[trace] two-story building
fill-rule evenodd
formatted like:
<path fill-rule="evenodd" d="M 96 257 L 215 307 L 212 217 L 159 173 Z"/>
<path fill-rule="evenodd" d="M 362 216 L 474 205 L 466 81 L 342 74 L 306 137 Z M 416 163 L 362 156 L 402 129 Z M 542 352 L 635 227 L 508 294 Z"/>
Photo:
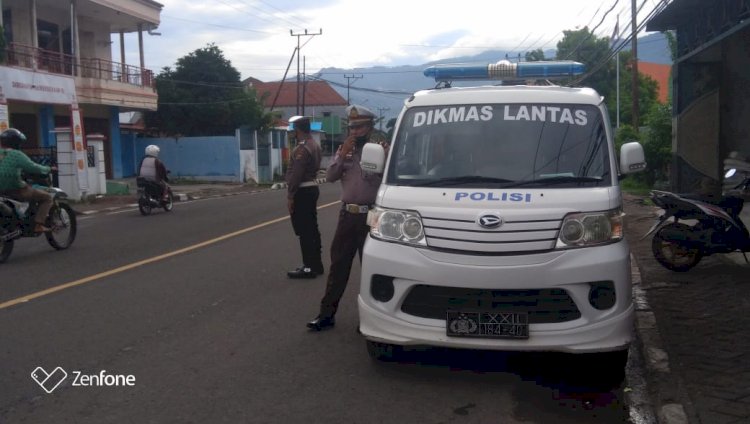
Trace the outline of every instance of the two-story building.
<path fill-rule="evenodd" d="M 76 127 L 72 123 L 73 109 L 77 107 L 80 112 L 83 135 L 97 134 L 102 143 L 107 178 L 121 178 L 123 160 L 132 157 L 133 152 L 125 152 L 120 142 L 120 127 L 119 116 L 121 112 L 157 110 L 157 95 L 154 85 L 154 74 L 144 63 L 144 40 L 160 23 L 161 4 L 150 0 L 0 0 L 5 48 L 0 54 L 0 107 L 6 116 L 3 124 L 18 128 L 29 137 L 31 147 L 54 148 L 61 129 Z M 140 61 L 135 64 L 127 64 L 125 58 L 125 37 L 126 33 L 137 33 Z M 112 57 L 119 46 L 120 58 Z"/>
<path fill-rule="evenodd" d="M 646 27 L 648 31 L 676 30 L 677 48 L 672 77 L 673 123 L 672 163 L 670 179 L 673 190 L 682 192 L 701 191 L 717 194 L 724 174 L 723 162 L 733 151 L 750 158 L 750 48 L 750 0 L 673 0 L 658 14 L 651 18 Z"/>

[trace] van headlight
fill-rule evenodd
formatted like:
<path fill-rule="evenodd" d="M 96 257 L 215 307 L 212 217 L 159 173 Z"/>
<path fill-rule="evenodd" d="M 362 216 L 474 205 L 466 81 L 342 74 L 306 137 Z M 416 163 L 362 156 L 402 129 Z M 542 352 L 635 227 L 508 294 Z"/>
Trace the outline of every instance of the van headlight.
<path fill-rule="evenodd" d="M 411 211 L 400 210 L 375 207 L 368 212 L 368 217 L 367 222 L 370 227 L 370 235 L 378 239 L 414 245 L 426 246 L 423 223 L 418 213 Z"/>
<path fill-rule="evenodd" d="M 590 213 L 575 213 L 567 215 L 563 220 L 556 245 L 557 248 L 583 247 L 614 242 L 622 239 L 623 235 L 623 215 L 622 210 L 620 208 L 609 211 Z"/>

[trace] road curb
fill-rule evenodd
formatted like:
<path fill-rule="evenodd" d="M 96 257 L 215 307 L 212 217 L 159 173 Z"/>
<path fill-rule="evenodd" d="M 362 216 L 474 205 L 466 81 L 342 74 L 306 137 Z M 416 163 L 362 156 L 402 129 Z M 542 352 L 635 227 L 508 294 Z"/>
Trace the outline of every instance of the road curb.
<path fill-rule="evenodd" d="M 642 284 L 640 269 L 636 258 L 631 253 L 631 270 L 633 282 L 633 295 L 636 308 L 635 325 L 637 336 L 635 350 L 639 360 L 643 363 L 646 376 L 645 384 L 647 393 L 634 395 L 628 402 L 632 408 L 636 406 L 647 411 L 645 415 L 650 415 L 650 422 L 661 424 L 689 424 L 685 409 L 678 399 L 684 399 L 682 387 L 677 378 L 671 371 L 669 363 L 669 356 L 664 347 L 656 322 L 656 317 L 648 302 L 647 293 Z M 629 380 L 627 386 L 634 386 Z"/>

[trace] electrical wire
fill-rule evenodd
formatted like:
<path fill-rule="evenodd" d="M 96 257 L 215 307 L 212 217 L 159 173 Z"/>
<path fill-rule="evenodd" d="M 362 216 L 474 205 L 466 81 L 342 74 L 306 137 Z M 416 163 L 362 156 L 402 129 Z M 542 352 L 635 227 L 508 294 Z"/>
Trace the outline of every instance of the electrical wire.
<path fill-rule="evenodd" d="M 610 54 L 592 67 L 592 68 L 583 75 L 577 78 L 570 83 L 571 86 L 578 85 L 591 76 L 606 64 L 628 44 L 632 41 L 633 37 L 637 35 L 647 24 L 650 19 L 662 11 L 667 7 L 668 3 L 666 2 L 652 9 L 645 19 L 637 26 L 635 34 L 631 33 L 615 47 L 610 49 Z"/>
<path fill-rule="evenodd" d="M 181 18 L 166 14 L 162 14 L 159 16 L 175 20 L 215 27 L 234 30 L 234 31 L 238 31 L 258 33 L 268 35 L 272 35 L 276 32 L 249 29 L 211 23 Z"/>

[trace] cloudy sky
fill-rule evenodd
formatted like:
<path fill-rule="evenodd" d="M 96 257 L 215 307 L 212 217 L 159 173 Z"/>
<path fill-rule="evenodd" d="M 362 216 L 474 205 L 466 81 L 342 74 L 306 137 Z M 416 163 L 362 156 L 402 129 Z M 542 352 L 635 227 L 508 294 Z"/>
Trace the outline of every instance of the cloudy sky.
<path fill-rule="evenodd" d="M 252 76 L 266 82 L 282 78 L 298 40 L 293 34 L 322 32 L 321 35 L 299 37 L 308 74 L 325 67 L 349 68 L 379 66 L 418 65 L 433 60 L 477 54 L 487 50 L 509 50 L 522 53 L 539 48 L 554 49 L 564 30 L 589 27 L 600 37 L 612 36 L 619 15 L 619 34 L 624 37 L 630 35 L 631 0 L 460 0 L 452 5 L 451 0 L 375 0 L 371 1 L 339 0 L 156 0 L 164 6 L 161 13 L 160 36 L 145 36 L 146 67 L 157 72 L 164 66 L 173 67 L 177 59 L 210 43 L 216 43 L 245 79 Z M 126 41 L 126 59 L 128 63 L 138 63 L 137 41 L 131 34 Z M 638 15 L 641 21 L 664 0 L 636 0 L 641 9 Z M 289 75 L 296 73 L 295 62 Z"/>

